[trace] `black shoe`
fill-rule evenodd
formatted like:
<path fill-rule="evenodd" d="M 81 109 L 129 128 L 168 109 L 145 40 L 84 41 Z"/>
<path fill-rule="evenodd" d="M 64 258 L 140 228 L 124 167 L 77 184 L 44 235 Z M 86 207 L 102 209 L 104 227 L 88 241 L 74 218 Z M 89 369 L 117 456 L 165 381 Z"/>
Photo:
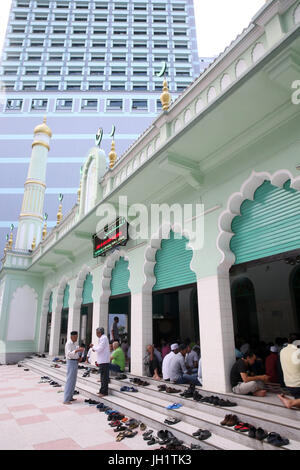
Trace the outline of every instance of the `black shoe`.
<path fill-rule="evenodd" d="M 251 438 L 256 438 L 256 431 L 257 431 L 255 427 L 253 426 L 251 426 L 249 431 L 248 436 Z"/>
<path fill-rule="evenodd" d="M 258 428 L 256 431 L 256 436 L 255 434 L 256 439 L 260 440 L 261 441 L 267 438 L 268 437 L 268 433 L 263 430 L 262 428 Z"/>

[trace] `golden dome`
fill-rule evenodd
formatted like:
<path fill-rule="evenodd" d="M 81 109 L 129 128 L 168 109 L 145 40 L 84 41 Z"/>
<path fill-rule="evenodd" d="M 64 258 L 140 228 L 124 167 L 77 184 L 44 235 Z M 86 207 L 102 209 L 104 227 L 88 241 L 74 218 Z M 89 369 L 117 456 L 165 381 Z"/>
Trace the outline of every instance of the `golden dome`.
<path fill-rule="evenodd" d="M 47 126 L 46 121 L 46 117 L 44 117 L 43 124 L 38 125 L 34 130 L 34 134 L 41 133 L 47 134 L 50 137 L 52 137 L 52 133 L 51 129 Z"/>

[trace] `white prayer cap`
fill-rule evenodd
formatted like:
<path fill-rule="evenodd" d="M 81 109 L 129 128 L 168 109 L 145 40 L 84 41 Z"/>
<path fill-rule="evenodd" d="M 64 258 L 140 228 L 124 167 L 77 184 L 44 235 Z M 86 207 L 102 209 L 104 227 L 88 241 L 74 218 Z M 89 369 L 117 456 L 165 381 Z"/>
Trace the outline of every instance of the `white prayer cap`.
<path fill-rule="evenodd" d="M 179 348 L 179 345 L 176 343 L 175 343 L 171 345 L 171 350 L 173 351 Z"/>

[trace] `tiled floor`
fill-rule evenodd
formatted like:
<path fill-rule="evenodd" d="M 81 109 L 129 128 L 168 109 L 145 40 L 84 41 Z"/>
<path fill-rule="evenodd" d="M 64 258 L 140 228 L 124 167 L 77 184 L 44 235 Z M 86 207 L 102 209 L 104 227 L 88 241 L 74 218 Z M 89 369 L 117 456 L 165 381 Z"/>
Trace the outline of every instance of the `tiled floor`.
<path fill-rule="evenodd" d="M 98 411 L 95 406 L 90 406 L 84 403 L 84 396 L 76 395 L 77 401 L 68 406 L 62 404 L 63 394 L 59 392 L 61 388 L 54 388 L 47 383 L 38 383 L 41 376 L 31 371 L 24 371 L 23 367 L 1 365 L 0 370 L 0 450 L 100 450 L 150 450 L 143 438 L 141 430 L 134 438 L 127 438 L 118 443 L 114 440 L 117 435 L 109 425 L 105 414 Z"/>

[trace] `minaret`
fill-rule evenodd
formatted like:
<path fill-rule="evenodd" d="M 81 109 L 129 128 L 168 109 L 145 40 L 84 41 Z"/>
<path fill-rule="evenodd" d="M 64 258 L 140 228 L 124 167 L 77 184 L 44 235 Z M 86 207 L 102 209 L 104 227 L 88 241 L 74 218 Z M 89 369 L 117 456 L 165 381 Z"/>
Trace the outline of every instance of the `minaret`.
<path fill-rule="evenodd" d="M 23 201 L 21 212 L 19 217 L 19 221 L 15 249 L 20 249 L 29 250 L 33 247 L 38 246 L 41 240 L 44 217 L 44 200 L 46 185 L 46 170 L 50 139 L 52 135 L 51 129 L 46 125 L 46 118 L 44 118 L 43 124 L 37 126 L 34 131 L 34 140 L 32 144 L 32 150 L 30 163 L 27 178 L 25 185 Z"/>

